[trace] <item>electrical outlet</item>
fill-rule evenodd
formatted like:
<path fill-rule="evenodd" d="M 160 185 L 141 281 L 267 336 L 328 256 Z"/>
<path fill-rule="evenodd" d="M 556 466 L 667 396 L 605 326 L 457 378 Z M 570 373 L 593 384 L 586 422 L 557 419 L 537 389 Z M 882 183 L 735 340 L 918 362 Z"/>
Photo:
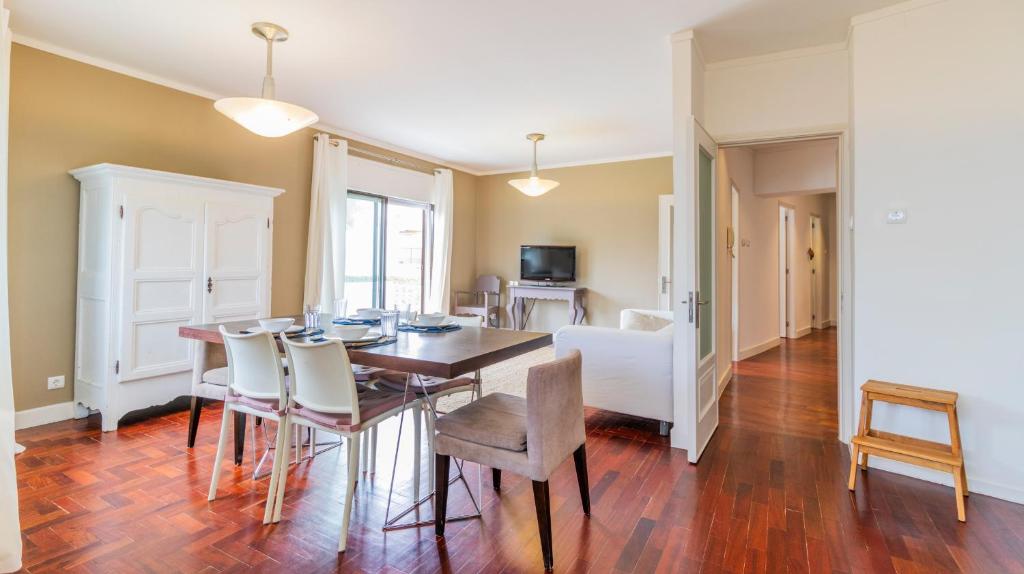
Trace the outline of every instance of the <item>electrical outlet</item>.
<path fill-rule="evenodd" d="M 65 377 L 62 375 L 58 376 L 50 377 L 47 380 L 47 386 L 48 390 L 60 389 L 65 387 Z"/>

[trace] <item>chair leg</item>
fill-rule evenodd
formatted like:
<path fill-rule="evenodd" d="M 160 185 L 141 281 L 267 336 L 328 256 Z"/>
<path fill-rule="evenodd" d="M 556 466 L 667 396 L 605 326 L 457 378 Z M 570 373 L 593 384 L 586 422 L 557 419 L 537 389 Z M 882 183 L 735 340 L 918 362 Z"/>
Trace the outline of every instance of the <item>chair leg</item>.
<path fill-rule="evenodd" d="M 445 533 L 447 500 L 449 487 L 449 482 L 450 456 L 441 454 L 435 454 L 435 535 L 439 537 L 443 537 Z"/>
<path fill-rule="evenodd" d="M 211 483 L 208 494 L 208 500 L 213 501 L 216 497 L 216 492 L 221 472 L 221 469 L 224 453 L 228 439 L 228 424 L 231 417 L 231 410 L 225 405 L 218 442 L 218 446 L 212 471 Z"/>
<path fill-rule="evenodd" d="M 575 451 L 573 455 L 575 466 L 580 492 L 583 510 L 585 515 L 590 516 L 591 512 L 588 472 L 586 458 L 585 443 Z"/>
<path fill-rule="evenodd" d="M 860 447 L 854 443 L 851 455 L 851 461 L 850 472 L 848 482 L 848 488 L 850 491 L 854 491 L 858 466 L 858 460 L 860 453 Z"/>
<path fill-rule="evenodd" d="M 860 456 L 860 468 L 866 471 L 868 468 L 869 456 L 867 452 L 862 452 Z"/>
<path fill-rule="evenodd" d="M 187 448 L 193 448 L 195 444 L 200 416 L 204 400 L 202 397 L 193 396 L 191 400 L 191 405 L 189 421 Z"/>
<path fill-rule="evenodd" d="M 376 425 L 369 430 L 366 438 L 369 443 L 369 472 L 371 475 L 375 474 L 377 451 L 377 427 Z"/>
<path fill-rule="evenodd" d="M 234 462 L 235 466 L 240 466 L 243 460 L 246 424 L 246 414 L 242 412 L 234 411 Z"/>
<path fill-rule="evenodd" d="M 422 404 L 415 404 L 411 410 L 413 415 L 414 439 L 413 478 L 413 500 L 419 500 L 420 496 L 421 460 L 421 444 L 422 438 L 421 434 L 422 420 Z"/>
<path fill-rule="evenodd" d="M 426 457 L 428 461 L 428 480 L 427 485 L 433 485 L 435 481 L 435 466 L 429 462 L 434 456 L 435 422 L 433 412 L 429 410 L 424 413 L 427 438 L 427 453 Z M 429 397 L 425 400 L 430 400 Z"/>
<path fill-rule="evenodd" d="M 340 553 L 346 550 L 347 535 L 349 530 L 355 486 L 359 471 L 359 447 L 361 440 L 361 433 L 357 433 L 352 436 L 353 448 L 349 449 L 348 468 L 348 480 L 346 485 L 346 489 L 341 530 L 339 537 L 338 552 Z"/>
<path fill-rule="evenodd" d="M 961 523 L 966 521 L 965 512 L 965 505 L 964 498 L 965 486 L 963 476 L 962 469 L 953 469 L 954 486 L 955 490 L 957 514 L 958 519 Z"/>
<path fill-rule="evenodd" d="M 285 436 L 283 430 L 288 424 L 287 419 L 282 419 L 278 421 L 278 429 L 276 435 L 275 449 L 271 474 L 271 479 L 268 487 L 268 491 L 263 522 L 265 524 L 270 524 L 272 520 L 274 512 L 278 489 L 283 491 L 286 480 L 286 473 L 283 469 L 287 467 L 287 458 Z"/>
<path fill-rule="evenodd" d="M 276 498 L 272 520 L 273 524 L 279 522 L 282 514 L 283 502 L 287 472 L 282 470 L 276 490 Z M 292 430 L 295 425 L 289 424 L 282 424 L 279 433 L 283 433 L 283 437 L 280 438 L 281 445 L 280 454 L 282 461 L 286 461 L 289 455 L 288 450 Z"/>
<path fill-rule="evenodd" d="M 492 485 L 494 491 L 500 491 L 501 485 L 501 470 L 497 468 L 492 468 Z"/>
<path fill-rule="evenodd" d="M 671 427 L 670 423 L 666 421 L 659 421 L 659 436 L 669 436 Z"/>
<path fill-rule="evenodd" d="M 547 481 L 533 481 L 533 490 L 542 551 L 545 570 L 549 571 L 553 569 L 552 534 L 551 527 L 550 502 L 549 486 Z"/>

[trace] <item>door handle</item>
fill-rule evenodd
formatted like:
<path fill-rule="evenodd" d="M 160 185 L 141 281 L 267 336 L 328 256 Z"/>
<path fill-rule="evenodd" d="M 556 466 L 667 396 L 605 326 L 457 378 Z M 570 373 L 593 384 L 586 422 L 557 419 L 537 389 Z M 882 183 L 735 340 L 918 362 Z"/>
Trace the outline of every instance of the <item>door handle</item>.
<path fill-rule="evenodd" d="M 208 293 L 212 293 L 213 286 L 213 282 L 212 277 L 208 277 L 207 282 L 207 291 Z"/>

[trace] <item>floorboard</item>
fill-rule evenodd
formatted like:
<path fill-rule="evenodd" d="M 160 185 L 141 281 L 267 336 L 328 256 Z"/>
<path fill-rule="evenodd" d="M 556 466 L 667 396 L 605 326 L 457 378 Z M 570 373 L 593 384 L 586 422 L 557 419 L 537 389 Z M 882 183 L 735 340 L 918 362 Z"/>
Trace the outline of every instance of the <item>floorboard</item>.
<path fill-rule="evenodd" d="M 583 516 L 571 459 L 559 468 L 550 482 L 555 570 L 571 572 L 1024 572 L 1024 507 L 973 493 L 968 502 L 968 523 L 957 523 L 951 488 L 875 470 L 861 476 L 855 495 L 845 489 L 848 452 L 836 439 L 836 331 L 820 331 L 734 365 L 734 375 L 721 399 L 721 424 L 698 466 L 686 463 L 686 452 L 669 448 L 654 422 L 588 409 L 586 413 L 593 517 Z M 260 523 L 267 480 L 251 481 L 252 455 L 247 451 L 243 467 L 226 472 L 216 502 L 205 501 L 220 418 L 216 405 L 204 413 L 195 449 L 185 449 L 188 411 L 167 414 L 124 425 L 116 432 L 101 433 L 98 416 L 19 431 L 16 438 L 29 449 L 17 458 L 26 572 L 238 572 L 242 571 L 423 573 L 442 572 L 534 572 L 542 569 L 530 481 L 505 472 L 500 494 L 490 488 L 490 472 L 483 472 L 484 519 L 449 523 L 447 540 L 435 541 L 432 528 L 382 533 L 396 425 L 381 429 L 378 474 L 362 477 L 357 488 L 347 553 L 336 553 L 345 475 L 343 448 L 292 469 L 288 478 L 283 521 L 267 528 Z M 402 463 L 395 477 L 404 503 L 411 497 L 410 465 Z M 450 512 L 467 511 L 466 493 L 452 486 Z M 476 487 L 477 467 L 466 465 L 470 484 Z M 412 445 L 404 444 L 401 460 L 408 461 Z"/>

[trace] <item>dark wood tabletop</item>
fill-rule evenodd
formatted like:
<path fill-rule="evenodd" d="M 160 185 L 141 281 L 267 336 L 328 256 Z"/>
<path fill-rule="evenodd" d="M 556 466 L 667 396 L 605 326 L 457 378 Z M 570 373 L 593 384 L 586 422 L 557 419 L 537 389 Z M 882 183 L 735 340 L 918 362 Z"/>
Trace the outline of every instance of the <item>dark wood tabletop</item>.
<path fill-rule="evenodd" d="M 552 334 L 465 326 L 458 330 L 445 333 L 425 333 L 399 332 L 395 343 L 368 348 L 347 350 L 353 363 L 374 367 L 384 368 L 430 376 L 453 378 L 552 344 Z M 183 326 L 178 329 L 180 337 L 216 344 L 224 344 L 218 326 L 223 325 L 229 332 L 237 332 L 259 326 L 256 320 Z M 332 317 L 325 315 L 322 320 L 322 325 L 330 335 Z M 302 325 L 303 316 L 295 316 L 296 324 Z"/>

